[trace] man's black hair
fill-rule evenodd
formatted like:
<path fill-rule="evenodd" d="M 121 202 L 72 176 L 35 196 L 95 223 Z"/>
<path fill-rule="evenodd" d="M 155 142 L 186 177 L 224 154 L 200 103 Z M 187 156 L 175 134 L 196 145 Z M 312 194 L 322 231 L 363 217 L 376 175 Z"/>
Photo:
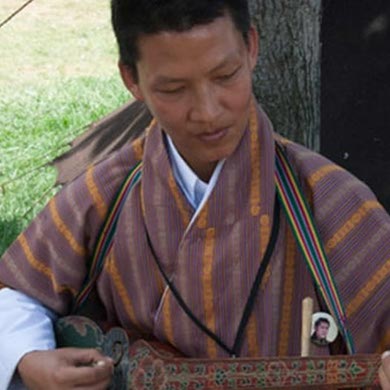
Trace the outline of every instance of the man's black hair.
<path fill-rule="evenodd" d="M 129 67 L 133 72 L 134 77 L 137 77 L 136 64 L 139 58 L 139 54 L 137 44 L 138 38 L 142 35 L 152 34 L 164 31 L 174 31 L 179 32 L 186 31 L 195 26 L 207 24 L 222 16 L 226 13 L 230 15 L 238 31 L 242 33 L 246 43 L 250 26 L 250 17 L 249 13 L 248 0 L 111 0 L 112 22 L 113 27 L 119 48 L 119 53 L 121 62 Z"/>
<path fill-rule="evenodd" d="M 330 322 L 327 318 L 323 317 L 321 317 L 317 319 L 315 323 L 315 328 L 316 328 L 322 323 L 327 323 L 328 325 L 329 326 L 330 326 Z"/>

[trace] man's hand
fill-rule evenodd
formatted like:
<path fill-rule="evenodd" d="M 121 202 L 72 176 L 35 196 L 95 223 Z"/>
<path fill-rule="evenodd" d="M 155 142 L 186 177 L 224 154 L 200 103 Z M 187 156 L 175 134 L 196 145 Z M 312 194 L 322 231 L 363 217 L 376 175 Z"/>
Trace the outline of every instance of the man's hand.
<path fill-rule="evenodd" d="M 95 349 L 64 348 L 50 351 L 37 351 L 28 353 L 19 361 L 18 370 L 20 375 L 26 387 L 30 390 L 37 390 L 50 389 L 57 390 L 78 388 L 98 390 L 107 388 L 110 383 L 113 371 L 113 363 L 112 359 L 105 357 Z"/>
<path fill-rule="evenodd" d="M 382 356 L 382 364 L 379 371 L 380 382 L 383 390 L 390 390 L 390 351 L 386 351 Z"/>

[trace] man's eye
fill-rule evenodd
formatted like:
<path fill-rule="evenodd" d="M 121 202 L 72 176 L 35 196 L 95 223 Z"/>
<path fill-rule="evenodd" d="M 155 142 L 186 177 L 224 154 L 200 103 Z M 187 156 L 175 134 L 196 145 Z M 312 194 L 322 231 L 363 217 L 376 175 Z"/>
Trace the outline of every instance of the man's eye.
<path fill-rule="evenodd" d="M 232 72 L 222 75 L 221 75 L 216 78 L 221 81 L 227 81 L 233 78 L 238 72 L 240 68 L 238 68 L 236 69 Z"/>
<path fill-rule="evenodd" d="M 167 94 L 176 94 L 181 92 L 185 89 L 182 87 L 178 88 L 172 89 L 164 89 L 159 91 L 160 93 Z"/>

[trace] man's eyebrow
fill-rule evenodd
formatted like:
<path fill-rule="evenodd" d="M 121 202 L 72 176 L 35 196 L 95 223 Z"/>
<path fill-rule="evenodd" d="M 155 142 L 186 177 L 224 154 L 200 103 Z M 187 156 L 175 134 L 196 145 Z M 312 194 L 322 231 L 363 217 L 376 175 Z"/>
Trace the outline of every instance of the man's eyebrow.
<path fill-rule="evenodd" d="M 211 69 L 210 73 L 213 73 L 218 71 L 233 63 L 236 63 L 239 58 L 239 57 L 234 54 L 236 53 L 232 53 L 226 57 L 216 66 L 212 69 Z"/>
<path fill-rule="evenodd" d="M 153 84 L 156 86 L 164 84 L 184 83 L 186 80 L 183 78 L 178 78 L 170 77 L 162 75 L 160 75 L 156 77 Z"/>
<path fill-rule="evenodd" d="M 157 86 L 170 84 L 185 83 L 187 80 L 184 78 L 177 78 L 168 76 L 160 75 L 158 76 L 157 76 L 153 83 L 154 86 Z M 232 63 L 237 63 L 240 58 L 234 53 L 232 53 L 224 58 L 223 60 L 208 72 L 209 73 L 211 74 L 216 72 L 224 68 Z"/>

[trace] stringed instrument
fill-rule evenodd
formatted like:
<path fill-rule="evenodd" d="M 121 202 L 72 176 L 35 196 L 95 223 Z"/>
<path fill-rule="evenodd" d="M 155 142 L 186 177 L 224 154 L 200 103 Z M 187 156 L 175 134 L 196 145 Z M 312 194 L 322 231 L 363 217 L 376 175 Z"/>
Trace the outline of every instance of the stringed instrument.
<path fill-rule="evenodd" d="M 210 359 L 185 357 L 172 347 L 158 342 L 150 342 L 139 340 L 131 343 L 127 334 L 123 328 L 113 327 L 106 334 L 93 320 L 80 316 L 67 316 L 57 321 L 55 328 L 57 340 L 57 347 L 74 347 L 97 348 L 114 360 L 115 366 L 111 390 L 145 389 L 161 390 L 170 389 L 239 389 L 341 389 L 350 388 L 380 389 L 378 375 L 381 359 L 379 354 L 364 354 L 321 357 L 232 358 Z"/>

